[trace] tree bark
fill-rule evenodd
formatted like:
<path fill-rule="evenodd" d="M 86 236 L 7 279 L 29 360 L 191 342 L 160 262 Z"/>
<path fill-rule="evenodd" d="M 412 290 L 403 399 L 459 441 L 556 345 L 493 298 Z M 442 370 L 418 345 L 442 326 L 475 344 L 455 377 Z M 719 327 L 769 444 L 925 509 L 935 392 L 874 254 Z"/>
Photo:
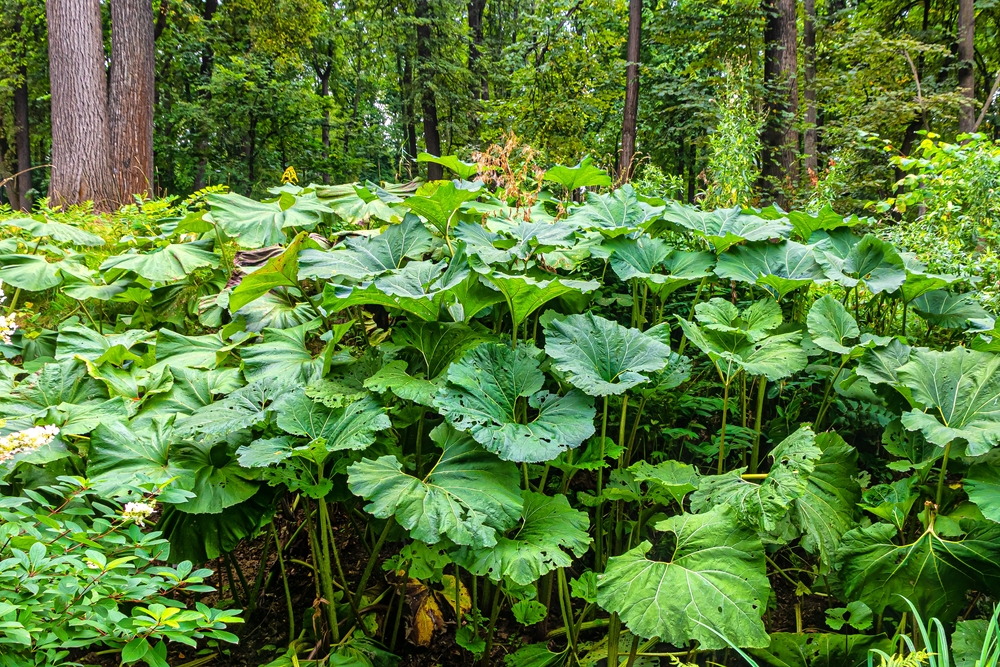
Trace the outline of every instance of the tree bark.
<path fill-rule="evenodd" d="M 959 133 L 973 132 L 975 125 L 975 108 L 974 43 L 975 23 L 974 0 L 959 0 L 959 9 L 957 23 L 958 42 L 957 55 L 959 61 L 958 80 L 961 95 L 968 101 L 960 107 L 959 122 Z"/>
<path fill-rule="evenodd" d="M 423 129 L 425 149 L 429 154 L 441 156 L 440 139 L 438 125 L 436 99 L 430 70 L 431 52 L 431 26 L 432 20 L 428 0 L 417 0 L 415 15 L 417 22 L 416 32 L 418 73 L 422 90 L 421 103 L 423 114 Z M 427 163 L 427 180 L 439 180 L 443 178 L 443 166 L 433 163 Z"/>
<path fill-rule="evenodd" d="M 406 145 L 406 162 L 412 171 L 416 167 L 417 137 L 415 123 L 415 115 L 413 89 L 413 69 L 410 57 L 406 55 L 401 58 L 401 86 L 403 98 L 403 110 Z"/>
<path fill-rule="evenodd" d="M 642 19 L 642 0 L 629 0 L 629 14 L 627 48 L 626 89 L 623 119 L 619 168 L 619 182 L 627 182 L 631 178 L 636 147 L 637 119 L 639 96 L 639 73 Z"/>
<path fill-rule="evenodd" d="M 114 182 L 110 166 L 110 150 L 107 94 L 100 8 L 100 0 L 48 0 L 46 8 L 49 37 L 52 137 L 52 170 L 49 195 L 53 206 L 65 206 L 92 200 L 98 211 L 110 211 L 116 202 Z"/>
<path fill-rule="evenodd" d="M 811 180 L 818 176 L 817 139 L 816 70 L 816 19 L 815 0 L 804 0 L 803 42 L 804 54 L 804 74 L 805 78 L 803 96 L 806 102 L 805 121 L 806 127 L 803 140 L 804 166 L 808 176 Z"/>
<path fill-rule="evenodd" d="M 193 184 L 193 190 L 198 191 L 204 189 L 207 185 L 208 149 L 209 151 L 208 128 L 203 128 L 196 147 L 197 153 L 200 157 Z M 210 42 L 206 41 L 202 50 L 199 72 L 203 84 L 208 84 L 212 76 L 214 65 L 214 53 Z M 219 4 L 219 0 L 205 0 L 202 13 L 202 20 L 207 24 L 212 21 Z M 211 99 L 211 94 L 206 91 L 202 93 L 200 102 L 207 106 Z"/>
<path fill-rule="evenodd" d="M 121 201 L 128 202 L 135 195 L 151 194 L 153 178 L 153 113 L 155 90 L 155 53 L 154 18 L 151 0 L 111 0 L 112 29 L 112 48 L 109 107 L 112 167 Z"/>
<path fill-rule="evenodd" d="M 29 192 L 32 187 L 31 154 L 29 124 L 29 95 L 26 65 L 22 64 L 19 71 L 20 81 L 19 85 L 15 88 L 13 97 L 14 107 L 16 165 L 16 187 L 18 194 L 18 205 L 21 211 L 31 211 L 31 202 Z"/>
<path fill-rule="evenodd" d="M 488 80 L 486 74 L 481 65 L 482 46 L 484 37 L 483 26 L 483 18 L 487 0 L 470 0 L 467 4 L 467 13 L 469 29 L 472 37 L 469 49 L 469 69 L 475 80 L 472 90 L 473 99 L 489 100 Z"/>
<path fill-rule="evenodd" d="M 324 184 L 330 183 L 330 176 L 327 168 L 330 160 L 330 112 L 329 105 L 330 84 L 329 84 L 332 65 L 328 62 L 320 78 L 321 88 L 320 92 L 323 99 L 324 108 L 321 129 L 321 140 L 323 148 L 323 168 L 321 172 L 321 179 Z"/>
<path fill-rule="evenodd" d="M 763 132 L 763 186 L 765 190 L 777 190 L 778 204 L 786 204 L 781 185 L 795 180 L 797 173 L 798 134 L 793 123 L 798 110 L 797 63 L 797 0 L 765 0 L 765 56 L 764 79 L 768 92 L 768 119 Z"/>

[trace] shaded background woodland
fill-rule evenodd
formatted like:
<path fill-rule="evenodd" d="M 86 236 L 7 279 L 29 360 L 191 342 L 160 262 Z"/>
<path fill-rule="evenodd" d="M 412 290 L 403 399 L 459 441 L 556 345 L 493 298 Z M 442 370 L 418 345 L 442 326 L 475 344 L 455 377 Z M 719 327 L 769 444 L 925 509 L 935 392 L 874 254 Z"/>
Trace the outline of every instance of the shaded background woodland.
<path fill-rule="evenodd" d="M 150 194 L 186 194 L 217 183 L 246 194 L 260 194 L 293 164 L 303 182 L 401 181 L 417 175 L 416 152 L 469 156 L 512 133 L 539 152 L 541 163 L 573 163 L 590 153 L 601 166 L 620 172 L 630 2 L 624 0 L 152 0 L 153 38 L 155 42 L 154 140 L 155 166 Z M 841 208 L 890 195 L 897 177 L 885 154 L 910 154 L 925 129 L 953 138 L 960 130 L 996 135 L 995 109 L 981 107 L 994 96 L 1000 61 L 1000 6 L 989 0 L 876 0 L 857 3 L 834 0 L 631 0 L 633 18 L 641 15 L 640 72 L 634 175 L 680 198 L 693 200 L 704 194 L 713 138 L 734 115 L 747 143 L 722 147 L 753 172 L 760 193 L 788 204 L 809 199 L 817 188 L 833 188 Z M 41 0 L 0 0 L 0 172 L 5 176 L 52 162 L 52 101 L 60 92 L 50 89 L 50 37 Z M 41 168 L 19 181 L 29 200 L 49 194 L 49 169 Z M 106 62 L 112 60 L 112 2 L 101 3 Z M 3 200 L 20 205 L 17 188 L 8 183 Z"/>

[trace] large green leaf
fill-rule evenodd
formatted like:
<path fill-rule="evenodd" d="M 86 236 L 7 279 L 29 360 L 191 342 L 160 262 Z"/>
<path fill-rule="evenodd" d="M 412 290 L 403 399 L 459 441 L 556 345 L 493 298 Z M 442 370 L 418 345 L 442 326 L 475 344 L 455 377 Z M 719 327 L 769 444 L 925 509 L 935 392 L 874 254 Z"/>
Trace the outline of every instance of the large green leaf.
<path fill-rule="evenodd" d="M 298 287 L 298 254 L 307 238 L 306 232 L 300 232 L 284 251 L 268 260 L 266 264 L 243 278 L 230 294 L 229 309 L 234 312 L 277 287 Z"/>
<path fill-rule="evenodd" d="M 1000 356 L 959 347 L 946 352 L 918 349 L 912 350 L 909 362 L 898 369 L 897 374 L 901 383 L 910 390 L 913 399 L 931 412 L 923 412 L 916 409 L 902 415 L 902 423 L 908 430 L 921 430 L 928 441 L 943 447 L 961 437 L 968 443 L 967 453 L 972 457 L 984 454 L 1000 441 Z"/>
<path fill-rule="evenodd" d="M 632 465 L 629 469 L 635 476 L 636 481 L 647 483 L 648 488 L 659 492 L 669 494 L 683 510 L 685 497 L 691 492 L 698 488 L 700 484 L 700 476 L 697 469 L 691 465 L 672 460 L 667 460 L 654 465 L 644 461 L 640 461 Z"/>
<path fill-rule="evenodd" d="M 882 383 L 894 385 L 898 383 L 898 370 L 909 361 L 911 348 L 894 337 L 886 346 L 867 348 L 859 360 L 857 368 L 857 374 L 876 384 Z"/>
<path fill-rule="evenodd" d="M 210 250 L 213 242 L 209 240 L 186 243 L 169 244 L 148 254 L 128 253 L 111 256 L 101 264 L 100 271 L 105 272 L 115 269 L 132 271 L 142 277 L 153 282 L 168 282 L 181 280 L 198 268 L 205 267 L 219 267 L 219 256 Z"/>
<path fill-rule="evenodd" d="M 527 317 L 544 304 L 554 299 L 568 294 L 592 292 L 600 286 L 596 281 L 583 281 L 559 278 L 545 279 L 536 279 L 528 276 L 510 275 L 493 272 L 482 278 L 500 292 L 507 303 L 511 313 L 514 327 L 518 327 Z"/>
<path fill-rule="evenodd" d="M 588 312 L 582 315 L 573 315 L 560 319 L 555 319 L 545 326 L 546 352 L 553 360 L 555 368 L 566 375 L 570 383 L 592 396 L 618 395 L 637 385 L 648 382 L 650 373 L 664 369 L 670 355 L 670 348 L 659 340 L 636 329 L 628 328 Z"/>
<path fill-rule="evenodd" d="M 370 395 L 339 408 L 330 408 L 307 397 L 303 390 L 297 390 L 284 402 L 277 418 L 278 427 L 289 433 L 309 438 L 311 440 L 324 439 L 327 451 L 353 450 L 364 449 L 373 443 L 377 432 L 391 427 L 391 422 L 383 409 Z"/>
<path fill-rule="evenodd" d="M 16 288 L 31 291 L 41 291 L 58 286 L 62 281 L 59 263 L 49 263 L 44 257 L 36 255 L 11 254 L 0 256 L 0 283 L 8 284 Z"/>
<path fill-rule="evenodd" d="M 345 276 L 355 280 L 365 280 L 402 267 L 405 259 L 419 259 L 432 248 L 433 237 L 417 216 L 408 214 L 399 224 L 388 224 L 380 234 L 351 237 L 346 240 L 343 247 L 331 251 L 303 250 L 299 257 L 299 278 L 329 278 Z"/>
<path fill-rule="evenodd" d="M 602 169 L 593 166 L 591 156 L 585 156 L 576 167 L 569 167 L 558 165 L 551 168 L 545 172 L 544 180 L 561 184 L 572 192 L 582 187 L 599 186 L 606 187 L 612 184 L 610 176 Z"/>
<path fill-rule="evenodd" d="M 285 214 L 279 202 L 259 202 L 234 193 L 224 195 L 210 194 L 207 198 L 213 219 L 226 234 L 237 241 L 242 248 L 256 248 L 285 243 L 287 238 L 283 228 L 285 224 Z"/>
<path fill-rule="evenodd" d="M 462 548 L 454 557 L 455 561 L 477 576 L 489 576 L 494 582 L 506 577 L 522 586 L 532 584 L 545 574 L 557 568 L 572 566 L 574 556 L 580 558 L 587 550 L 590 542 L 588 514 L 572 509 L 563 494 L 552 497 L 526 491 L 523 495 L 522 524 L 512 537 L 499 537 L 496 545 L 480 549 Z"/>
<path fill-rule="evenodd" d="M 814 214 L 803 211 L 792 211 L 787 214 L 788 219 L 792 226 L 794 235 L 803 241 L 809 241 L 814 232 L 821 230 L 828 231 L 848 226 L 853 226 L 861 223 L 860 219 L 854 216 L 846 220 L 843 216 L 835 212 L 829 205 L 825 205 L 821 210 Z"/>
<path fill-rule="evenodd" d="M 47 363 L 40 369 L 19 382 L 12 391 L 0 393 L 0 415 L 6 418 L 21 416 L 35 416 L 43 414 L 51 407 L 55 407 L 64 403 L 77 405 L 102 402 L 110 397 L 101 384 L 88 376 L 86 366 L 73 358 L 57 363 Z"/>
<path fill-rule="evenodd" d="M 461 160 L 456 156 L 450 155 L 438 157 L 426 152 L 419 152 L 416 157 L 417 162 L 435 163 L 446 167 L 452 171 L 462 179 L 469 179 L 475 176 L 478 172 L 478 164 L 474 163 L 468 163 Z"/>
<path fill-rule="evenodd" d="M 484 343 L 466 353 L 458 362 L 450 366 L 447 373 L 448 384 L 437 393 L 435 404 L 447 420 L 457 429 L 469 432 L 479 443 L 505 460 L 520 462 L 543 462 L 552 460 L 567 448 L 575 448 L 595 433 L 593 399 L 577 390 L 572 390 L 563 397 L 542 390 L 545 378 L 539 367 L 536 349 L 524 345 L 514 350 L 503 344 Z M 519 417 L 525 399 L 528 406 L 538 413 L 524 423 Z"/>
<path fill-rule="evenodd" d="M 857 525 L 857 504 L 861 498 L 861 490 L 858 481 L 857 452 L 836 433 L 821 433 L 816 436 L 815 443 L 822 451 L 822 456 L 816 461 L 808 477 L 803 494 L 792 502 L 792 523 L 803 532 L 802 545 L 806 551 L 820 556 L 822 569 L 827 572 L 835 561 L 836 551 L 844 534 Z"/>
<path fill-rule="evenodd" d="M 320 326 L 319 319 L 308 323 L 285 329 L 265 328 L 263 334 L 263 342 L 243 348 L 241 355 L 244 365 L 244 374 L 249 381 L 270 377 L 279 377 L 289 380 L 294 380 L 306 384 L 322 376 L 325 362 L 323 354 L 315 358 L 307 347 L 305 340 L 306 334 Z"/>
<path fill-rule="evenodd" d="M 484 342 L 490 341 L 493 337 L 484 331 L 475 329 L 464 323 L 452 322 L 421 322 L 409 321 L 394 330 L 391 340 L 393 345 L 406 350 L 412 350 L 422 363 L 423 370 L 427 378 L 431 379 L 439 375 L 466 351 Z"/>
<path fill-rule="evenodd" d="M 404 203 L 413 212 L 423 217 L 443 234 L 455 224 L 458 211 L 464 203 L 476 200 L 482 193 L 482 184 L 465 181 L 434 181 L 421 186 L 415 195 L 407 198 Z"/>
<path fill-rule="evenodd" d="M 99 365 L 108 359 L 120 366 L 123 353 L 135 360 L 140 357 L 130 351 L 134 346 L 152 343 L 155 334 L 142 330 L 131 329 L 119 334 L 114 333 L 103 335 L 82 325 L 69 325 L 60 328 L 55 356 L 57 360 L 70 359 L 78 355 Z M 138 349 L 139 355 L 141 356 L 142 350 Z"/>
<path fill-rule="evenodd" d="M 763 649 L 751 649 L 747 652 L 756 660 L 761 667 L 864 667 L 868 665 L 869 652 L 874 648 L 892 654 L 892 646 L 890 640 L 883 635 L 849 635 L 829 633 L 788 633 L 772 633 L 770 646 Z"/>
<path fill-rule="evenodd" d="M 813 343 L 825 350 L 839 354 L 849 354 L 854 348 L 855 344 L 851 342 L 860 337 L 860 330 L 855 320 L 840 301 L 828 294 L 813 302 L 807 317 L 807 325 Z"/>
<path fill-rule="evenodd" d="M 422 480 L 404 472 L 398 459 L 393 456 L 383 456 L 376 460 L 365 459 L 348 467 L 348 484 L 352 492 L 371 502 L 364 508 L 379 518 L 395 517 L 399 524 L 409 531 L 413 538 L 434 545 L 445 535 L 456 544 L 481 548 L 496 545 L 499 537 L 517 522 L 522 507 L 517 466 L 504 462 L 481 448 L 469 437 L 446 426 L 438 426 L 430 436 L 444 451 L 427 477 Z"/>
<path fill-rule="evenodd" d="M 110 495 L 141 481 L 163 483 L 180 475 L 182 471 L 171 455 L 171 447 L 178 439 L 174 427 L 174 417 L 169 416 L 153 420 L 147 428 L 133 429 L 126 422 L 112 421 L 99 425 L 92 433 L 87 465 L 87 475 L 95 487 Z"/>
<path fill-rule="evenodd" d="M 305 324 L 316 318 L 316 308 L 308 301 L 303 298 L 301 292 L 294 288 L 275 288 L 233 313 L 233 317 L 245 317 L 247 331 L 258 332 L 265 328 L 286 329 Z M 228 292 L 222 292 L 215 301 L 223 308 L 228 308 Z"/>
<path fill-rule="evenodd" d="M 8 220 L 3 224 L 23 229 L 34 238 L 47 237 L 62 243 L 68 243 L 78 246 L 102 246 L 105 242 L 103 238 L 73 225 L 49 219 L 40 214 L 27 218 Z"/>
<path fill-rule="evenodd" d="M 962 523 L 969 530 L 962 540 L 948 540 L 937 534 L 932 527 L 911 543 L 900 546 L 894 542 L 899 533 L 892 524 L 880 523 L 846 533 L 837 554 L 837 568 L 847 599 L 864 601 L 878 615 L 888 606 L 900 612 L 909 610 L 905 598 L 913 603 L 923 618 L 937 617 L 945 623 L 951 623 L 966 606 L 966 593 L 971 589 L 983 591 L 995 590 L 1000 581 L 1000 525 L 984 522 Z"/>
<path fill-rule="evenodd" d="M 170 542 L 170 561 L 175 563 L 184 560 L 201 563 L 218 558 L 221 554 L 234 551 L 243 539 L 254 534 L 268 523 L 275 510 L 277 489 L 260 484 L 256 493 L 248 500 L 230 507 L 217 514 L 192 514 L 181 511 L 172 505 L 165 505 L 157 527 Z"/>
<path fill-rule="evenodd" d="M 995 463 L 981 463 L 971 467 L 966 475 L 963 485 L 971 501 L 977 505 L 985 518 L 1000 524 L 1000 470 Z"/>
<path fill-rule="evenodd" d="M 663 283 L 668 277 L 657 270 L 666 259 L 672 249 L 662 240 L 643 235 L 638 238 L 620 237 L 612 238 L 604 244 L 612 253 L 610 261 L 612 269 L 621 280 L 625 281 L 636 278 L 656 283 Z"/>
<path fill-rule="evenodd" d="M 213 402 L 215 398 L 235 391 L 243 385 L 239 369 L 230 368 L 208 371 L 170 367 L 173 383 L 168 391 L 154 395 L 143 402 L 139 413 L 132 423 L 144 423 L 158 415 L 189 415 Z"/>
<path fill-rule="evenodd" d="M 657 530 L 672 533 L 665 562 L 649 558 L 654 545 L 646 541 L 622 555 L 610 558 L 605 573 L 599 577 L 597 602 L 605 610 L 617 613 L 631 632 L 642 637 L 658 637 L 662 641 L 680 647 L 695 639 L 702 649 L 725 648 L 726 644 L 720 635 L 741 647 L 765 647 L 770 642 L 761 619 L 766 608 L 769 591 L 763 547 L 755 532 L 739 526 L 732 510 L 722 506 L 708 513 L 696 515 L 684 514 L 661 521 L 656 526 Z"/>
<path fill-rule="evenodd" d="M 181 472 L 178 482 L 180 487 L 195 494 L 193 498 L 176 505 L 177 509 L 192 514 L 220 514 L 224 509 L 237 505 L 250 498 L 256 493 L 259 485 L 255 480 L 255 474 L 240 466 L 234 456 L 234 444 L 224 440 L 217 443 L 195 443 L 173 448 L 169 455 L 169 464 L 176 466 Z"/>
<path fill-rule="evenodd" d="M 976 327 L 988 322 L 992 323 L 989 315 L 971 294 L 953 294 L 944 290 L 934 290 L 923 294 L 912 300 L 910 304 L 914 311 L 928 322 L 937 326 L 952 329 L 964 329 L 972 327 Z"/>
<path fill-rule="evenodd" d="M 631 184 L 626 184 L 612 192 L 605 194 L 587 191 L 586 204 L 573 210 L 567 221 L 584 229 L 592 229 L 612 237 L 630 233 L 645 227 L 654 215 L 651 207 L 647 204 L 640 202 Z"/>
<path fill-rule="evenodd" d="M 817 259 L 823 267 L 827 277 L 848 288 L 852 288 L 861 282 L 874 294 L 893 291 L 899 288 L 906 279 L 905 262 L 891 244 L 869 233 L 850 248 L 846 256 L 842 258 L 826 242 L 819 247 Z"/>
<path fill-rule="evenodd" d="M 280 403 L 285 400 L 295 385 L 286 378 L 270 376 L 233 391 L 222 399 L 197 410 L 189 417 L 178 423 L 178 431 L 184 434 L 200 433 L 211 437 L 225 436 L 235 431 L 263 423 L 275 411 L 280 407 Z"/>
<path fill-rule="evenodd" d="M 793 241 L 783 241 L 776 244 L 765 241 L 741 245 L 730 249 L 719 256 L 715 272 L 720 278 L 767 286 L 776 293 L 779 299 L 797 288 L 826 280 L 822 268 L 816 261 L 811 248 Z"/>
<path fill-rule="evenodd" d="M 220 364 L 235 345 L 224 341 L 219 333 L 194 336 L 186 336 L 164 328 L 157 331 L 155 348 L 156 362 L 152 368 L 167 366 L 174 368 L 214 368 Z"/>
<path fill-rule="evenodd" d="M 822 454 L 822 450 L 815 445 L 815 435 L 809 425 L 804 425 L 776 446 L 771 453 L 774 458 L 774 463 L 766 478 L 759 484 L 741 479 L 741 474 L 746 470 L 741 468 L 722 475 L 702 477 L 697 490 L 691 496 L 691 510 L 698 513 L 720 506 L 727 506 L 734 509 L 741 524 L 763 532 L 774 531 L 779 521 L 790 511 L 793 502 L 805 494 L 807 482 Z"/>
<path fill-rule="evenodd" d="M 762 241 L 778 238 L 787 239 L 792 226 L 784 219 L 768 220 L 752 214 L 744 214 L 741 208 L 721 209 L 711 212 L 705 212 L 673 202 L 668 202 L 663 214 L 663 218 L 684 228 L 691 230 L 709 242 L 717 253 L 723 253 L 732 245 L 742 240 L 753 241 Z"/>

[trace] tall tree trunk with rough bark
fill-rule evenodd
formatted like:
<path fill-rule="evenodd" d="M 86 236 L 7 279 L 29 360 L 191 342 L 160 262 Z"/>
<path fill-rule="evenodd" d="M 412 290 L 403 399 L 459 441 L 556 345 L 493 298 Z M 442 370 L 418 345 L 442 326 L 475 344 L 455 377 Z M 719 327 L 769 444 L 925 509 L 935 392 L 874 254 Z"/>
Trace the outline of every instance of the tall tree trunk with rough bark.
<path fill-rule="evenodd" d="M 798 134 L 794 123 L 798 108 L 797 64 L 797 0 L 765 0 L 765 55 L 764 78 L 768 99 L 767 107 L 768 117 L 763 134 L 763 187 L 768 190 L 777 191 L 779 204 L 786 204 L 780 190 L 786 182 L 796 180 L 797 174 Z"/>
<path fill-rule="evenodd" d="M 642 14 L 642 0 L 629 0 L 629 14 L 627 48 L 626 90 L 623 119 L 619 168 L 619 181 L 626 182 L 631 178 L 636 147 L 637 119 L 639 96 L 639 67 L 641 40 Z"/>
<path fill-rule="evenodd" d="M 404 118 L 406 162 L 412 173 L 416 169 L 417 137 L 415 123 L 414 93 L 413 86 L 413 69 L 410 54 L 403 54 L 400 59 L 401 75 L 401 91 L 403 99 L 402 109 Z"/>
<path fill-rule="evenodd" d="M 32 188 L 31 157 L 29 122 L 29 95 L 26 65 L 22 65 L 19 70 L 20 83 L 15 89 L 13 94 L 15 134 L 16 168 L 16 187 L 18 194 L 18 207 L 24 211 L 31 211 L 31 202 L 29 192 Z"/>
<path fill-rule="evenodd" d="M 816 19 L 815 0 L 804 0 L 803 42 L 804 54 L 804 74 L 805 78 L 803 96 L 806 102 L 805 119 L 805 128 L 803 140 L 804 167 L 809 178 L 813 179 L 818 176 L 817 135 L 816 76 Z"/>
<path fill-rule="evenodd" d="M 109 107 L 112 167 L 121 201 L 128 202 L 132 195 L 151 194 L 154 177 L 153 168 L 153 114 L 155 90 L 155 53 L 154 18 L 151 0 L 111 0 L 111 33 L 112 48 Z"/>
<path fill-rule="evenodd" d="M 974 45 L 975 23 L 974 0 L 959 0 L 959 7 L 957 23 L 957 56 L 959 61 L 958 80 L 961 95 L 968 101 L 960 107 L 959 122 L 959 133 L 974 132 L 975 124 L 975 108 Z"/>
<path fill-rule="evenodd" d="M 51 89 L 52 167 L 49 195 L 53 206 L 64 206 L 92 200 L 99 211 L 111 210 L 116 202 L 114 181 L 111 169 L 107 93 L 100 7 L 100 0 L 48 0 L 46 8 L 49 40 L 50 84 Z"/>
<path fill-rule="evenodd" d="M 431 28 L 433 19 L 430 15 L 428 0 L 417 0 L 415 15 L 417 22 L 416 32 L 418 77 L 422 91 L 421 104 L 423 115 L 423 129 L 425 149 L 429 154 L 441 156 L 440 140 L 437 115 L 436 96 L 432 85 L 430 68 L 431 54 Z M 443 178 L 443 166 L 433 163 L 427 163 L 427 180 L 439 180 Z"/>

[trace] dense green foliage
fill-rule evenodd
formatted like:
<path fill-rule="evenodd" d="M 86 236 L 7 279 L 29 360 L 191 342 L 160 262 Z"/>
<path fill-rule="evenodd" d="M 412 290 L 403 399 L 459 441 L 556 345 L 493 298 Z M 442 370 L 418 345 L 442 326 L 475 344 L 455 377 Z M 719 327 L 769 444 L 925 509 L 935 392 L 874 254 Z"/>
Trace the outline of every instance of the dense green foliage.
<path fill-rule="evenodd" d="M 893 653 L 892 633 L 912 612 L 958 626 L 965 656 L 985 651 L 968 626 L 1000 592 L 1000 483 L 995 462 L 1000 435 L 1000 335 L 967 263 L 954 275 L 920 260 L 946 261 L 936 249 L 895 245 L 922 233 L 916 224 L 888 229 L 874 218 L 844 217 L 831 209 L 785 212 L 775 207 L 699 209 L 630 185 L 618 187 L 590 162 L 533 173 L 506 162 L 476 165 L 444 158 L 457 179 L 409 184 L 281 185 L 260 201 L 215 190 L 182 201 L 153 201 L 101 218 L 84 210 L 0 219 L 0 280 L 7 295 L 0 403 L 4 502 L 13 507 L 51 497 L 54 476 L 78 476 L 105 498 L 141 485 L 167 485 L 156 520 L 173 562 L 224 560 L 251 542 L 274 546 L 287 598 L 286 666 L 325 645 L 325 664 L 396 665 L 404 611 L 410 644 L 427 647 L 445 635 L 478 659 L 512 666 L 669 663 L 668 659 L 737 664 L 736 646 L 767 665 L 866 664 L 870 649 Z M 926 146 L 927 157 L 912 173 L 927 182 L 928 225 L 952 225 L 933 201 L 946 186 L 976 195 L 978 186 L 937 176 L 946 160 L 984 159 L 984 141 L 958 148 Z M 302 529 L 317 601 L 305 624 L 285 575 L 290 545 L 273 528 L 281 521 Z M 29 612 L 37 597 L 0 599 L 6 622 Z M 802 645 L 803 615 L 813 605 L 826 613 Z M 349 561 L 345 531 L 364 551 L 359 564 Z M 0 635 L 19 642 L 24 632 L 5 622 Z M 229 578 L 233 598 L 252 593 Z M 49 428 L 41 446 L 32 428 Z"/>

